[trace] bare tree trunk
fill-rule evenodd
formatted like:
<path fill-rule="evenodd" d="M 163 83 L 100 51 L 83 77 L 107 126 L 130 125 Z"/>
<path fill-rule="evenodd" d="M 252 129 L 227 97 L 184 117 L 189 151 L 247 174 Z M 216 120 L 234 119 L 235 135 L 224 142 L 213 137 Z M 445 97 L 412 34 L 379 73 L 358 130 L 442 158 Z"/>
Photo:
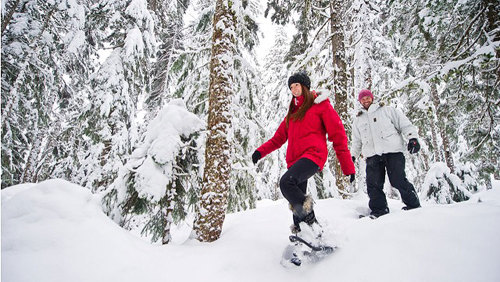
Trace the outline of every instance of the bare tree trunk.
<path fill-rule="evenodd" d="M 433 113 L 430 119 L 430 123 L 432 135 L 431 137 L 432 143 L 434 150 L 433 149 L 434 161 L 436 162 L 440 162 L 443 160 L 442 157 L 441 150 L 438 144 L 439 144 L 437 138 L 437 126 L 435 120 L 435 116 Z"/>
<path fill-rule="evenodd" d="M 347 136 L 350 136 L 351 131 L 348 112 L 348 96 L 347 87 L 348 85 L 346 55 L 344 43 L 343 16 L 344 10 L 344 1 L 340 0 L 330 1 L 331 25 L 331 30 L 332 38 L 331 38 L 333 57 L 333 80 L 334 84 L 333 87 L 335 98 L 335 109 L 343 122 L 346 130 Z M 336 175 L 336 184 L 340 192 L 344 195 L 348 186 L 347 180 L 343 176 L 339 161 L 334 161 L 335 166 L 334 170 Z"/>
<path fill-rule="evenodd" d="M 442 138 L 445 161 L 448 167 L 451 171 L 451 174 L 455 172 L 453 157 L 451 154 L 449 146 L 450 142 L 447 134 L 446 133 L 446 126 L 443 121 L 444 121 L 444 116 L 441 110 L 440 103 L 439 99 L 436 85 L 432 82 L 431 89 L 431 98 L 433 102 L 436 113 L 438 124 L 437 128 Z"/>
<path fill-rule="evenodd" d="M 22 183 L 31 182 L 36 182 L 36 170 L 38 157 L 41 149 L 41 134 L 37 133 L 38 134 L 34 134 L 34 140 L 31 140 L 31 147 L 29 151 L 29 155 L 27 159 L 25 167 L 23 172 Z M 35 131 L 39 131 L 37 130 L 35 129 Z"/>
<path fill-rule="evenodd" d="M 206 144 L 205 165 L 202 190 L 197 217 L 195 221 L 194 230 L 199 241 L 210 242 L 217 240 L 220 236 L 227 206 L 227 199 L 230 186 L 230 172 L 231 168 L 230 157 L 230 145 L 227 135 L 231 125 L 229 108 L 230 99 L 233 95 L 232 85 L 233 61 L 235 49 L 234 39 L 236 21 L 231 1 L 223 0 L 217 0 L 213 24 L 212 52 L 210 66 L 209 110 L 208 119 L 208 134 Z"/>
<path fill-rule="evenodd" d="M 160 207 L 165 210 L 165 226 L 163 230 L 162 239 L 162 244 L 166 244 L 170 243 L 172 238 L 171 236 L 171 232 L 170 231 L 173 220 L 174 203 L 175 191 L 175 184 L 171 184 L 173 185 L 169 185 L 168 190 L 164 198 L 165 202 L 164 205 L 166 206 Z"/>
<path fill-rule="evenodd" d="M 365 79 L 366 89 L 372 89 L 373 81 L 372 76 L 371 74 L 372 70 L 371 66 L 368 66 L 365 73 Z"/>

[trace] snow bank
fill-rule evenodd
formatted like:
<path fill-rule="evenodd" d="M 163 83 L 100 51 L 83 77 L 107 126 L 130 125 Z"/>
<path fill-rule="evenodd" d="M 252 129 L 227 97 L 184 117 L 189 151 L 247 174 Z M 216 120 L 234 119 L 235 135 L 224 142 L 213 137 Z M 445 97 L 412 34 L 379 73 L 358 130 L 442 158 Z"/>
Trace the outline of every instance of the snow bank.
<path fill-rule="evenodd" d="M 259 204 L 257 209 L 228 215 L 220 239 L 214 243 L 208 244 L 186 239 L 189 230 L 179 230 L 174 241 L 181 243 L 164 246 L 149 244 L 125 231 L 104 215 L 99 204 L 99 199 L 84 188 L 61 180 L 51 180 L 40 183 L 12 186 L 2 191 L 2 281 L 22 282 L 113 281 L 130 282 L 145 281 L 403 281 L 500 281 L 500 239 L 500 186 L 474 195 L 469 201 L 450 205 L 427 204 L 422 209 L 401 212 L 402 203 L 390 200 L 390 214 L 375 220 L 357 218 L 359 213 L 367 211 L 367 200 L 363 193 L 354 200 L 341 200 L 333 199 L 317 201 L 316 212 L 325 229 L 327 241 L 340 247 L 338 251 L 320 263 L 295 269 L 285 269 L 279 263 L 282 251 L 287 243 L 288 227 L 291 222 L 291 215 L 284 201 L 266 201 Z"/>

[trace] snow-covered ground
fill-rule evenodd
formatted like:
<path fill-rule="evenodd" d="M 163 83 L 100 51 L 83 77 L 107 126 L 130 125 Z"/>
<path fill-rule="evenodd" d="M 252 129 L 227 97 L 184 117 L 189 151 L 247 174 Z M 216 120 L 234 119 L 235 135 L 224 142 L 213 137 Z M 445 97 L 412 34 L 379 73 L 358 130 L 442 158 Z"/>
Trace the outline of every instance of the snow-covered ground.
<path fill-rule="evenodd" d="M 163 246 L 150 244 L 119 227 L 101 211 L 98 197 L 82 187 L 60 180 L 51 180 L 36 184 L 24 184 L 2 190 L 2 276 L 3 282 L 36 282 L 118 281 L 122 282 L 155 281 L 355 281 L 500 281 L 500 186 L 497 181 L 494 188 L 477 194 L 470 201 L 449 205 L 424 204 L 423 208 L 411 211 L 401 211 L 401 202 L 390 200 L 391 214 L 375 220 L 358 219 L 358 213 L 367 211 L 367 200 L 363 194 L 352 200 L 329 199 L 317 201 L 316 212 L 326 231 L 327 241 L 340 247 L 335 253 L 317 264 L 293 269 L 284 268 L 280 264 L 281 253 L 287 244 L 291 215 L 284 201 L 261 201 L 257 209 L 228 215 L 220 239 L 213 243 L 203 243 L 187 239 L 190 230 L 185 225 L 176 230 L 173 244 Z"/>

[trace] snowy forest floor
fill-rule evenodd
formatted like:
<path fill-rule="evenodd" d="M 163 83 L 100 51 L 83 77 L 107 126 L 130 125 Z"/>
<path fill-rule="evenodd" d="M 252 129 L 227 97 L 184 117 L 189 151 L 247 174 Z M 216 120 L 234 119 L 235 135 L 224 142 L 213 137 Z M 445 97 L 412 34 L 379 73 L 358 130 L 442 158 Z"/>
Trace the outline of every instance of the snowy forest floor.
<path fill-rule="evenodd" d="M 500 185 L 496 182 L 493 189 L 477 193 L 470 201 L 449 205 L 423 204 L 423 208 L 410 211 L 402 211 L 400 201 L 389 200 L 390 214 L 375 220 L 366 218 L 358 219 L 358 213 L 368 212 L 366 195 L 362 194 L 351 200 L 330 199 L 316 201 L 316 214 L 325 228 L 327 241 L 340 247 L 336 252 L 317 264 L 288 269 L 280 265 L 281 254 L 287 244 L 291 214 L 285 201 L 261 201 L 256 209 L 227 215 L 221 238 L 213 243 L 202 243 L 188 238 L 190 227 L 185 225 L 174 230 L 174 243 L 164 246 L 151 244 L 120 228 L 101 211 L 98 197 L 82 187 L 60 180 L 50 180 L 37 184 L 18 185 L 2 190 L 2 221 L 1 280 L 5 282 L 36 282 L 118 281 L 122 282 L 189 281 L 437 281 L 500 281 Z"/>

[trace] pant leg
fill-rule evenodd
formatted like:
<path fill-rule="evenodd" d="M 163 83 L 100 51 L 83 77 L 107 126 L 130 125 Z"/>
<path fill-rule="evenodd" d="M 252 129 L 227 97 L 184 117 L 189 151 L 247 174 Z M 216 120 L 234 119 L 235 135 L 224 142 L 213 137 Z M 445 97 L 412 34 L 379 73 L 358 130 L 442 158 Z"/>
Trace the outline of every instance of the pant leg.
<path fill-rule="evenodd" d="M 306 180 L 298 185 L 299 189 L 306 195 L 307 191 L 307 185 L 308 181 Z M 300 230 L 299 224 L 301 220 L 301 219 L 294 214 L 292 214 L 293 216 L 293 221 L 295 225 Z"/>
<path fill-rule="evenodd" d="M 282 177 L 280 181 L 280 188 L 283 195 L 293 207 L 300 205 L 301 207 L 304 202 L 306 193 L 307 185 L 307 180 L 317 172 L 320 168 L 314 162 L 306 158 L 303 158 L 298 160 L 295 164 L 291 166 L 288 170 Z"/>
<path fill-rule="evenodd" d="M 303 182 L 298 184 L 299 189 L 303 192 L 304 195 L 307 194 L 307 186 L 308 180 L 304 181 Z"/>
<path fill-rule="evenodd" d="M 391 184 L 394 187 L 400 192 L 403 203 L 409 208 L 413 208 L 420 207 L 420 203 L 417 195 L 413 185 L 407 180 L 405 173 L 405 158 L 403 153 L 391 153 L 385 154 L 386 160 L 386 164 L 388 177 Z"/>
<path fill-rule="evenodd" d="M 381 156 L 376 155 L 371 157 L 367 158 L 366 163 L 366 178 L 367 190 L 369 198 L 369 207 L 372 211 L 373 214 L 384 214 L 388 212 L 388 207 L 385 192 L 384 194 L 383 190 L 385 179 L 385 162 Z"/>

